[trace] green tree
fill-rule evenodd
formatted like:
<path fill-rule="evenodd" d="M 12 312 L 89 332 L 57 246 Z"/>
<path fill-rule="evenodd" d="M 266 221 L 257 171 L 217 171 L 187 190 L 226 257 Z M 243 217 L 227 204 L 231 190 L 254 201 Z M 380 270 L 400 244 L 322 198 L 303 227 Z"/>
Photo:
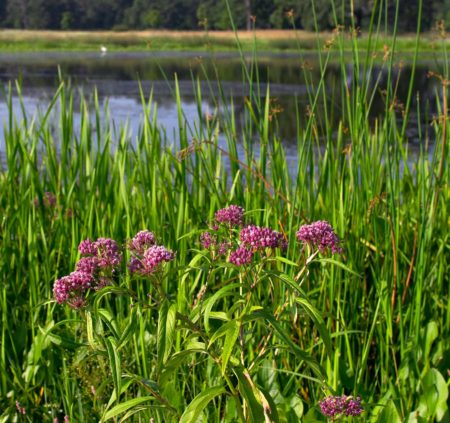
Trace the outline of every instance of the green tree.
<path fill-rule="evenodd" d="M 433 19 L 432 24 L 434 24 L 438 21 L 443 21 L 447 29 L 450 28 L 450 0 L 433 0 L 432 5 L 432 13 Z"/>
<path fill-rule="evenodd" d="M 24 28 L 22 29 L 28 28 L 28 0 L 8 0 L 6 7 L 7 16 L 7 20 L 8 26 L 12 26 L 14 28 Z"/>
<path fill-rule="evenodd" d="M 115 27 L 134 28 L 138 29 L 160 27 L 170 29 L 197 29 L 199 21 L 207 19 L 209 29 L 231 29 L 231 24 L 228 9 L 224 0 L 0 0 L 0 25 L 18 28 L 109 29 Z M 256 28 L 291 28 L 293 20 L 296 27 L 311 30 L 324 30 L 333 28 L 338 24 L 348 27 L 352 22 L 358 27 L 367 28 L 375 2 L 381 10 L 385 30 L 389 31 L 393 29 L 397 1 L 399 5 L 398 30 L 404 32 L 414 32 L 416 28 L 420 0 L 385 0 L 376 2 L 372 0 L 228 0 L 233 20 L 238 29 L 251 28 L 254 16 Z M 437 20 L 444 20 L 450 27 L 450 0 L 429 0 L 423 2 L 422 21 L 422 30 L 426 31 L 432 29 Z"/>
<path fill-rule="evenodd" d="M 273 12 L 274 12 L 275 8 L 274 1 L 272 0 L 252 0 L 252 15 L 256 18 L 255 24 L 257 28 L 271 28 L 270 17 Z"/>
<path fill-rule="evenodd" d="M 276 28 L 292 28 L 292 20 L 293 18 L 296 27 L 301 27 L 301 22 L 300 15 L 301 9 L 300 2 L 296 0 L 274 0 L 274 6 L 271 14 L 269 20 L 271 27 Z"/>
<path fill-rule="evenodd" d="M 0 26 L 2 26 L 5 24 L 6 20 L 6 3 L 7 2 L 4 1 L 0 2 Z"/>
<path fill-rule="evenodd" d="M 204 0 L 197 6 L 196 13 L 197 21 L 201 21 L 206 18 L 208 22 L 208 27 L 211 29 L 226 30 L 231 28 L 230 16 L 227 8 L 224 3 L 213 0 Z M 238 29 L 246 28 L 247 22 L 247 17 L 245 9 L 245 5 L 242 1 L 236 0 L 229 0 L 230 9 L 232 13 L 232 18 L 235 25 Z"/>

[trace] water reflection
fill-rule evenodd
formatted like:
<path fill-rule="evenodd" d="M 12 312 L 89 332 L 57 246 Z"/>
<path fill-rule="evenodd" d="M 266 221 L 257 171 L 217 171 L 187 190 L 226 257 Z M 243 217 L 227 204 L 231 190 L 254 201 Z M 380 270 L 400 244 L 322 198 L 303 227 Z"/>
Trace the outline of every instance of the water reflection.
<path fill-rule="evenodd" d="M 218 108 L 229 105 L 232 97 L 237 113 L 243 109 L 245 97 L 249 95 L 249 87 L 242 83 L 244 77 L 240 59 L 236 54 L 201 55 L 192 53 L 70 53 L 25 53 L 21 54 L 0 54 L 0 82 L 6 91 L 8 83 L 18 78 L 23 88 L 24 104 L 28 114 L 32 115 L 39 109 L 44 110 L 49 103 L 59 82 L 60 75 L 88 97 L 92 97 L 93 89 L 97 88 L 100 101 L 104 102 L 109 99 L 111 119 L 118 124 L 128 121 L 130 133 L 136 136 L 142 117 L 139 80 L 146 96 L 152 91 L 154 100 L 157 104 L 159 124 L 171 136 L 178 124 L 173 92 L 173 82 L 175 74 L 179 82 L 183 109 L 188 122 L 195 126 L 199 118 L 195 102 L 194 91 L 195 79 L 198 78 L 203 94 L 203 113 L 212 113 Z M 274 105 L 281 112 L 277 114 L 280 135 L 287 144 L 295 143 L 297 131 L 297 109 L 301 125 L 306 118 L 308 99 L 308 86 L 317 86 L 320 79 L 319 65 L 314 55 L 301 58 L 297 55 L 279 54 L 258 56 L 258 67 L 259 86 L 263 98 L 269 82 L 271 97 L 276 98 Z M 340 65 L 331 63 L 326 70 L 325 82 L 328 113 L 337 124 L 346 105 L 342 81 L 345 76 L 347 87 L 351 90 L 356 78 L 369 84 L 374 94 L 368 119 L 374 120 L 385 112 L 384 93 L 388 79 L 387 69 L 381 64 L 363 74 L 355 75 L 351 62 L 345 68 L 345 75 Z M 421 109 L 429 111 L 421 118 L 427 123 L 436 108 L 436 94 L 439 82 L 426 76 L 429 70 L 436 70 L 436 64 L 429 60 L 421 62 L 416 72 L 414 86 Z M 406 101 L 412 67 L 407 64 L 395 68 L 392 77 L 393 84 L 397 85 L 399 112 L 401 118 L 401 104 Z M 8 112 L 3 91 L 0 106 L 0 135 L 8 118 Z M 413 115 L 407 131 L 410 140 L 418 142 L 417 124 Z M 256 69 L 248 61 L 248 71 L 256 78 Z M 16 114 L 21 110 L 16 100 L 13 107 Z M 213 81 L 221 80 L 220 86 Z M 316 114 L 320 115 L 322 111 L 318 109 Z M 295 151 L 295 144 L 290 147 Z"/>

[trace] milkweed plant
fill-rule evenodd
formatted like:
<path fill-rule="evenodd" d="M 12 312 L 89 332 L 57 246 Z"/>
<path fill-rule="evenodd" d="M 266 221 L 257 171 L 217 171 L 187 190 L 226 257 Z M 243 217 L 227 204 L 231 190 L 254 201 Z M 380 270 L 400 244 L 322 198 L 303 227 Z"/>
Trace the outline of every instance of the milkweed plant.
<path fill-rule="evenodd" d="M 222 416 L 241 421 L 279 422 L 279 399 L 272 395 L 270 388 L 259 383 L 258 374 L 280 350 L 287 350 L 296 357 L 304 376 L 316 381 L 323 393 L 323 400 L 311 406 L 331 421 L 364 413 L 360 397 L 343 394 L 339 396 L 327 382 L 327 370 L 307 351 L 301 348 L 291 327 L 301 315 L 308 318 L 319 334 L 325 354 L 332 358 L 332 341 L 324 319 L 310 301 L 304 286 L 314 262 L 322 255 L 340 255 L 344 252 L 340 239 L 327 221 L 318 221 L 301 226 L 295 234 L 294 246 L 289 246 L 287 233 L 250 223 L 242 206 L 231 205 L 216 212 L 214 218 L 199 235 L 189 263 L 182 263 L 176 252 L 159 243 L 155 233 L 144 229 L 122 245 L 112 239 L 83 240 L 79 245 L 79 259 L 73 272 L 55 281 L 53 291 L 56 302 L 78 311 L 86 326 L 85 336 L 90 353 L 106 359 L 109 382 L 97 387 L 92 387 L 93 391 L 103 390 L 110 398 L 101 411 L 102 422 L 123 413 L 137 413 L 146 405 L 165 421 L 195 422 L 211 403 L 223 409 Z M 206 371 L 215 374 L 216 386 L 185 386 L 182 394 L 174 388 L 174 380 L 186 370 L 186 364 L 197 371 L 200 366 L 206 366 Z M 128 315 L 114 316 L 101 305 L 105 302 L 114 309 L 114 301 L 129 302 Z M 128 343 L 133 345 L 132 351 L 138 358 L 130 360 L 124 352 Z M 122 401 L 126 392 L 136 394 L 134 399 Z M 274 304 L 272 308 L 261 304 Z M 263 297 L 272 301 L 262 301 Z"/>

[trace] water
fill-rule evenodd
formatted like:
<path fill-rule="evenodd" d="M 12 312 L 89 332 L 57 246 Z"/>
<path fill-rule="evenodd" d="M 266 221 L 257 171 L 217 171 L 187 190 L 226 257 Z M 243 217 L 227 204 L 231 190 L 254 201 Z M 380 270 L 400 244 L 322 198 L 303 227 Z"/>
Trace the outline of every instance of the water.
<path fill-rule="evenodd" d="M 119 126 L 127 122 L 131 138 L 136 135 L 143 118 L 139 81 L 146 96 L 152 91 L 158 111 L 158 125 L 165 129 L 169 141 L 176 142 L 178 122 L 176 106 L 173 93 L 175 74 L 179 82 L 183 112 L 192 129 L 198 126 L 199 116 L 193 90 L 193 78 L 199 78 L 203 96 L 202 111 L 203 115 L 217 113 L 216 104 L 213 98 L 220 99 L 218 86 L 214 81 L 220 79 L 225 98 L 220 107 L 229 107 L 231 97 L 237 112 L 243 109 L 248 90 L 243 84 L 243 72 L 239 55 L 229 53 L 212 55 L 195 53 L 109 53 L 103 54 L 99 53 L 32 53 L 0 54 L 0 105 L 0 153 L 4 152 L 3 132 L 8 120 L 8 111 L 5 99 L 8 84 L 16 80 L 20 81 L 24 106 L 29 116 L 46 109 L 59 83 L 59 74 L 76 89 L 91 99 L 96 87 L 101 105 L 108 102 L 111 119 Z M 261 93 L 265 94 L 268 82 L 273 103 L 281 112 L 277 115 L 280 135 L 286 144 L 288 157 L 295 161 L 296 144 L 296 108 L 300 111 L 301 120 L 306 114 L 308 102 L 304 68 L 310 81 L 317 86 L 320 76 L 316 55 L 307 56 L 301 59 L 298 55 L 282 54 L 265 54 L 257 58 Z M 437 70 L 436 64 L 430 60 L 422 60 L 418 66 L 415 81 L 415 90 L 420 93 L 421 109 L 430 111 L 425 120 L 430 118 L 435 107 L 435 96 L 438 80 L 426 77 L 429 70 Z M 342 105 L 341 80 L 342 76 L 340 66 L 332 63 L 328 68 L 325 79 L 330 112 L 338 124 Z M 403 103 L 406 99 L 411 70 L 407 60 L 405 66 L 394 70 L 394 81 L 398 81 L 398 100 Z M 379 89 L 375 95 L 370 116 L 373 120 L 384 112 L 385 106 L 382 93 Z M 421 141 L 413 114 L 407 133 L 410 142 L 414 145 Z M 387 69 L 381 66 L 375 68 L 371 78 L 372 82 L 380 78 L 380 88 L 386 87 Z M 363 75 L 352 75 L 352 67 L 349 60 L 347 82 L 350 87 L 355 76 L 361 79 Z M 13 109 L 16 116 L 22 115 L 17 95 L 13 99 Z M 77 114 L 75 124 L 80 120 Z"/>

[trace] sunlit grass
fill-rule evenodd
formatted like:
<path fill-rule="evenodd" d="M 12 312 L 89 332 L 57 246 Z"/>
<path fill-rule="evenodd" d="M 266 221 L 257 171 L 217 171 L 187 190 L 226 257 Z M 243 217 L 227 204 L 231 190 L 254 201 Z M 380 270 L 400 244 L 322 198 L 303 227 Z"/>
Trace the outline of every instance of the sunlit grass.
<path fill-rule="evenodd" d="M 216 51 L 236 51 L 235 33 L 231 31 L 178 31 L 162 30 L 128 31 L 123 32 L 111 31 L 60 31 L 38 30 L 1 30 L 0 35 L 0 49 L 4 52 L 33 51 L 99 51 L 101 46 L 105 46 L 111 51 L 208 51 L 212 49 Z M 258 30 L 256 31 L 237 31 L 244 50 L 251 51 L 255 41 L 260 52 L 272 52 L 283 51 L 296 52 L 299 44 L 303 50 L 317 50 L 316 41 L 318 37 L 322 46 L 334 37 L 332 32 L 315 33 L 301 30 Z M 418 48 L 425 53 L 430 53 L 439 49 L 439 37 L 434 33 L 423 34 Z M 414 51 L 415 45 L 415 34 L 403 34 L 398 37 L 398 50 L 405 53 Z M 393 39 L 389 36 L 378 39 L 378 44 L 372 47 L 374 51 L 382 51 L 385 44 L 391 44 Z M 368 33 L 361 33 L 360 38 L 361 49 L 367 47 Z M 349 37 L 343 41 L 346 50 L 351 50 L 351 41 Z"/>

